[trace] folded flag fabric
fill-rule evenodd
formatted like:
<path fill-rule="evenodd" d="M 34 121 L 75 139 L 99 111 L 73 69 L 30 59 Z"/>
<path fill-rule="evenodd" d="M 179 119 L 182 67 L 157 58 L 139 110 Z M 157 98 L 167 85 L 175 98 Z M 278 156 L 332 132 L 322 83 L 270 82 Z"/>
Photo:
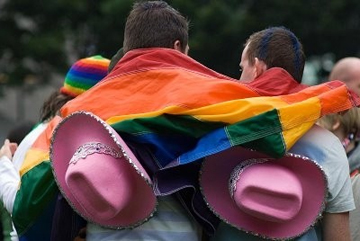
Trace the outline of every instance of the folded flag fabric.
<path fill-rule="evenodd" d="M 276 157 L 282 156 L 322 115 L 344 111 L 360 104 L 359 98 L 347 89 L 341 81 L 334 81 L 311 87 L 298 84 L 287 72 L 279 68 L 273 68 L 265 72 L 260 78 L 248 83 L 241 83 L 211 70 L 185 55 L 171 49 L 154 48 L 135 50 L 126 53 L 110 74 L 94 87 L 67 103 L 61 110 L 61 116 L 65 117 L 79 110 L 91 112 L 107 122 L 126 139 L 147 145 L 152 152 L 155 160 L 144 160 L 155 162 L 159 169 L 193 162 L 201 158 L 237 145 L 242 145 L 254 148 Z M 14 207 L 15 224 L 19 232 L 26 230 L 41 212 L 41 206 L 50 198 L 45 194 L 56 188 L 49 187 L 46 180 L 35 177 L 41 175 L 51 175 L 51 165 L 46 165 L 47 170 L 39 173 L 37 167 L 49 162 L 48 151 L 53 124 L 42 138 L 44 146 L 41 152 L 34 152 L 35 146 L 31 150 L 24 163 L 28 168 L 22 169 L 22 182 L 32 181 L 38 188 L 28 192 L 24 189 L 22 194 L 17 195 Z M 30 208 L 34 211 L 25 219 L 21 219 L 22 210 Z M 20 203 L 26 194 L 28 200 L 37 200 L 32 203 Z M 148 163 L 142 163 L 145 167 Z"/>
<path fill-rule="evenodd" d="M 62 115 L 66 116 L 77 110 L 83 110 L 95 113 L 110 124 L 120 133 L 137 142 L 151 145 L 160 167 L 164 167 L 176 159 L 178 164 L 187 163 L 236 145 L 246 145 L 276 157 L 282 156 L 322 115 L 344 111 L 359 104 L 359 99 L 349 91 L 343 83 L 336 81 L 310 87 L 298 84 L 287 72 L 279 68 L 273 68 L 254 81 L 247 83 L 240 83 L 212 71 L 186 56 L 174 50 L 162 49 L 134 50 L 126 54 L 111 74 L 106 77 L 102 83 L 65 105 L 62 110 Z"/>

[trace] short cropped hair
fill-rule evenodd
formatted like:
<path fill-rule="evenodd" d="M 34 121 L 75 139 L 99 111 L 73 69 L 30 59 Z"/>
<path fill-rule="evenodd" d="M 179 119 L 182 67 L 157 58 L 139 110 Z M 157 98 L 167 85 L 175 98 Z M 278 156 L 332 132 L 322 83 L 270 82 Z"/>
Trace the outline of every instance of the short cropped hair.
<path fill-rule="evenodd" d="M 275 67 L 280 67 L 286 70 L 297 82 L 301 83 L 305 62 L 305 56 L 302 45 L 294 33 L 284 27 L 271 27 L 252 34 L 245 43 L 245 47 L 248 46 L 247 52 L 247 56 L 251 65 L 254 65 L 256 56 L 260 60 L 264 61 L 268 68 Z"/>
<path fill-rule="evenodd" d="M 185 52 L 186 47 L 188 44 L 188 34 L 189 24 L 185 17 L 182 16 L 179 12 L 163 1 L 146 1 L 144 2 L 136 2 L 133 6 L 133 8 L 128 17 L 126 22 L 124 35 L 123 50 L 125 53 L 133 49 L 155 47 L 174 48 L 174 44 L 176 40 L 180 41 L 181 50 Z"/>

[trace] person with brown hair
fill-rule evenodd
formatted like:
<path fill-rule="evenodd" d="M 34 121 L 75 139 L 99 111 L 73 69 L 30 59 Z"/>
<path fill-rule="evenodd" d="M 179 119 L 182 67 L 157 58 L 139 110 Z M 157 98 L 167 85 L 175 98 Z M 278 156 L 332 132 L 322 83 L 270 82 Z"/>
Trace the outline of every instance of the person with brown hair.
<path fill-rule="evenodd" d="M 182 54 L 187 55 L 189 49 L 188 42 L 188 21 L 176 10 L 164 1 L 139 1 L 134 3 L 133 7 L 127 19 L 125 27 L 123 47 L 112 57 L 108 70 L 110 75 L 118 75 L 122 73 L 116 69 L 117 62 L 130 51 L 136 51 L 140 49 L 155 48 L 153 47 L 165 48 Z M 110 228 L 104 227 L 92 222 L 88 222 L 86 230 L 86 240 L 120 240 L 124 239 L 145 240 L 202 240 L 202 231 L 200 226 L 193 219 L 181 205 L 174 194 L 166 197 L 158 197 L 158 203 L 157 210 L 153 217 L 139 226 L 120 230 L 114 230 Z M 127 140 L 127 144 L 133 149 L 134 153 L 142 158 L 149 157 L 147 149 L 137 144 Z"/>
<path fill-rule="evenodd" d="M 248 81 L 256 78 L 261 75 L 265 71 L 273 67 L 283 68 L 285 70 L 299 83 L 301 83 L 305 64 L 305 56 L 302 44 L 294 34 L 284 27 L 272 27 L 253 33 L 247 40 L 244 45 L 244 49 L 242 53 L 241 61 L 239 65 L 241 73 L 241 77 L 240 80 Z"/>
<path fill-rule="evenodd" d="M 312 223 L 297 237 L 291 237 L 295 240 L 350 240 L 349 223 L 349 212 L 353 210 L 355 206 L 352 194 L 351 183 L 348 173 L 348 164 L 344 149 L 338 139 L 327 130 L 319 126 L 315 125 L 300 138 L 289 151 L 291 153 L 306 156 L 317 162 L 325 172 L 328 183 L 328 195 L 325 202 L 325 208 L 322 214 L 322 221 Z M 297 37 L 290 30 L 283 27 L 270 27 L 252 34 L 245 43 L 239 66 L 242 70 L 240 81 L 247 81 L 251 82 L 262 76 L 266 75 L 271 69 L 278 68 L 285 70 L 281 79 L 290 75 L 293 83 L 297 82 L 301 83 L 305 60 L 304 52 L 301 44 Z M 226 220 L 223 220 L 211 241 L 242 240 L 254 240 L 255 238 L 246 230 L 237 229 L 226 224 Z M 262 236 L 263 235 L 259 233 L 255 236 Z M 255 240 L 264 240 L 258 237 Z M 292 219 L 285 222 L 291 223 Z"/>
<path fill-rule="evenodd" d="M 123 52 L 126 53 L 131 50 L 145 48 L 151 48 L 158 47 L 174 49 L 186 54 L 187 54 L 189 49 L 188 42 L 188 35 L 189 23 L 180 13 L 169 5 L 164 1 L 147 1 L 145 2 L 136 2 L 127 19 L 125 27 L 123 47 Z"/>

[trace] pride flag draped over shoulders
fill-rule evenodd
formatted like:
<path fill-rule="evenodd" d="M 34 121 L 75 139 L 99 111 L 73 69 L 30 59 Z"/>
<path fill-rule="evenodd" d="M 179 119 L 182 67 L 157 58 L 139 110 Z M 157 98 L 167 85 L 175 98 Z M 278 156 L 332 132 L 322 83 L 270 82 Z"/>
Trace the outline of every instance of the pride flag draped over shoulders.
<path fill-rule="evenodd" d="M 235 145 L 244 145 L 259 150 L 276 157 L 282 156 L 322 115 L 346 110 L 359 104 L 359 98 L 349 92 L 343 83 L 336 81 L 310 87 L 298 84 L 287 72 L 279 68 L 273 68 L 265 72 L 260 78 L 248 83 L 241 83 L 213 71 L 175 50 L 173 49 L 152 49 L 134 50 L 127 53 L 108 76 L 94 88 L 66 104 L 61 112 L 64 117 L 76 111 L 81 110 L 92 112 L 106 121 L 121 134 L 137 142 L 150 145 L 161 168 L 176 160 L 176 164 L 188 163 L 203 157 L 226 149 Z"/>
<path fill-rule="evenodd" d="M 249 83 L 240 83 L 230 78 L 212 71 L 189 57 L 175 50 L 156 48 L 129 51 L 121 60 L 109 75 L 95 86 L 66 104 L 61 111 L 62 118 L 80 110 L 92 112 L 107 122 L 126 139 L 148 145 L 156 160 L 154 160 L 159 169 L 166 167 L 193 162 L 200 158 L 226 149 L 235 145 L 244 145 L 264 152 L 273 156 L 281 156 L 324 114 L 339 112 L 359 105 L 359 98 L 348 91 L 344 84 L 338 81 L 310 87 L 299 85 L 284 69 L 274 68 L 267 71 L 259 78 Z M 37 143 L 42 145 L 33 146 L 26 157 L 21 181 L 24 186 L 36 185 L 37 188 L 20 190 L 16 197 L 13 214 L 15 225 L 21 234 L 40 216 L 44 206 L 49 203 L 56 190 L 49 161 L 50 138 L 55 125 L 50 125 Z M 40 176 L 47 178 L 36 178 Z"/>

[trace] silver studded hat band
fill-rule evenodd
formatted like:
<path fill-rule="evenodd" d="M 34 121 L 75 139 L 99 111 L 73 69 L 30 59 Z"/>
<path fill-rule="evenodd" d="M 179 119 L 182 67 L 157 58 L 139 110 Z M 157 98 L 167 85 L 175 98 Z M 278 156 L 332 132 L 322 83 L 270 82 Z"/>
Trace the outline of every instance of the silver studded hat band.
<path fill-rule="evenodd" d="M 106 154 L 118 159 L 122 157 L 123 155 L 121 152 L 117 151 L 113 148 L 104 144 L 97 142 L 90 142 L 82 145 L 77 149 L 70 161 L 69 164 L 76 164 L 79 159 L 84 159 L 89 155 L 91 155 L 95 153 L 100 154 Z"/>

